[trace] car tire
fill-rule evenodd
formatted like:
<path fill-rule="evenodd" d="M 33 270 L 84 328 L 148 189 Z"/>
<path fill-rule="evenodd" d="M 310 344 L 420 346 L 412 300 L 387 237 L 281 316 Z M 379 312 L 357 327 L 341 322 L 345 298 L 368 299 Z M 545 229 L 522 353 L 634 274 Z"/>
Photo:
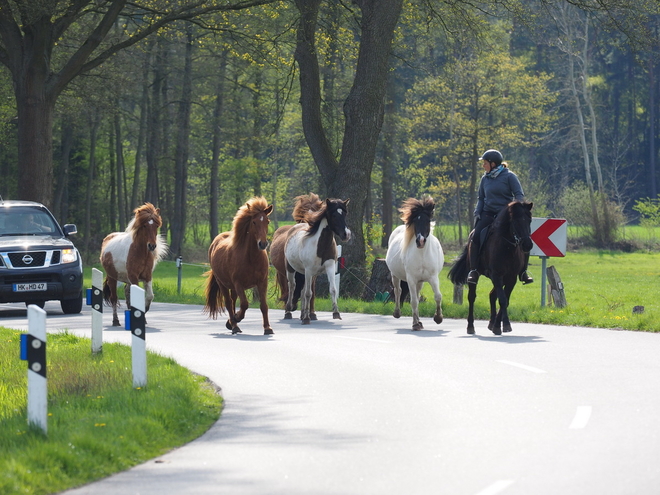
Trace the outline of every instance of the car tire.
<path fill-rule="evenodd" d="M 79 314 L 82 310 L 82 291 L 77 298 L 61 300 L 60 302 L 62 310 L 64 314 Z"/>

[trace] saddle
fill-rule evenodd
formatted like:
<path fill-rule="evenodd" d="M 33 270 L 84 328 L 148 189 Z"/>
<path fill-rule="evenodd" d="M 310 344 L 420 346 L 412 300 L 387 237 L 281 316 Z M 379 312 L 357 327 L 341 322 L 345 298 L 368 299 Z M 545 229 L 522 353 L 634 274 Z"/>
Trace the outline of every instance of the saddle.
<path fill-rule="evenodd" d="M 488 237 L 490 229 L 492 225 L 493 224 L 489 224 L 481 230 L 479 237 L 479 252 L 480 254 L 482 250 Z M 471 239 L 474 235 L 474 229 L 470 232 L 470 237 Z"/>

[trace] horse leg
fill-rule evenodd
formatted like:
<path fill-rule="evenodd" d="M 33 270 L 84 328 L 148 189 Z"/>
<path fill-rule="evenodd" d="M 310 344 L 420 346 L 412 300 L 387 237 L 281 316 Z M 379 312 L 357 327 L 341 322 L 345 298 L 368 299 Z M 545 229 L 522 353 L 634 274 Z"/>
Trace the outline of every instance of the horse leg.
<path fill-rule="evenodd" d="M 495 327 L 497 316 L 496 306 L 497 296 L 495 285 L 494 285 L 489 294 L 490 308 L 490 319 L 488 325 L 488 329 L 492 331 Z"/>
<path fill-rule="evenodd" d="M 442 295 L 440 291 L 438 277 L 436 276 L 430 279 L 429 283 L 431 286 L 434 293 L 434 297 L 436 304 L 436 309 L 434 317 L 434 321 L 438 324 L 442 323 L 443 317 L 441 305 L 442 299 Z"/>
<path fill-rule="evenodd" d="M 235 322 L 239 322 L 243 320 L 245 316 L 245 312 L 248 307 L 243 308 L 243 298 L 241 298 L 241 304 L 238 310 L 235 309 Z M 231 290 L 231 295 L 234 308 L 236 308 L 236 302 L 239 298 L 240 293 L 246 294 L 244 290 L 240 289 L 238 290 Z M 246 301 L 247 299 L 247 295 L 245 295 Z"/>
<path fill-rule="evenodd" d="M 269 323 L 268 309 L 267 296 L 267 291 L 268 279 L 269 278 L 265 277 L 264 281 L 257 286 L 258 291 L 260 300 L 260 309 L 262 314 L 264 333 L 264 335 L 271 335 L 274 333 Z"/>
<path fill-rule="evenodd" d="M 392 278 L 392 282 L 395 298 L 395 308 L 393 314 L 394 318 L 400 318 L 401 314 L 400 307 L 400 303 L 401 291 L 400 280 L 392 274 L 391 280 Z"/>
<path fill-rule="evenodd" d="M 508 306 L 510 302 L 510 297 L 513 290 L 517 282 L 514 276 L 512 280 L 508 280 L 505 284 L 504 289 L 506 300 L 506 305 L 505 309 L 502 313 L 502 327 L 503 332 L 507 333 L 512 331 L 511 323 L 510 323 L 508 315 Z"/>
<path fill-rule="evenodd" d="M 305 282 L 302 290 L 301 297 L 301 322 L 303 325 L 307 325 L 311 323 L 309 311 L 310 306 L 311 294 L 311 286 L 315 279 L 311 272 L 306 271 L 305 276 Z"/>
<path fill-rule="evenodd" d="M 310 318 L 313 322 L 318 320 L 317 316 L 315 312 L 315 279 L 312 284 L 312 293 L 310 301 Z"/>
<path fill-rule="evenodd" d="M 227 310 L 229 317 L 226 323 L 226 327 L 232 331 L 232 334 L 243 333 L 238 326 L 238 322 L 236 319 L 236 308 L 235 310 L 236 293 L 234 290 L 230 290 L 224 286 L 221 286 L 221 290 L 222 290 L 225 301 L 225 306 Z"/>
<path fill-rule="evenodd" d="M 413 321 L 412 330 L 414 331 L 418 331 L 423 329 L 423 325 L 419 319 L 419 313 L 418 309 L 419 303 L 419 295 L 421 288 L 422 282 L 416 282 L 409 279 L 407 281 L 409 287 L 410 293 L 410 301 Z"/>
<path fill-rule="evenodd" d="M 474 302 L 476 298 L 476 290 L 477 284 L 468 284 L 468 300 L 469 304 L 468 315 L 467 321 L 468 319 L 467 334 L 475 334 L 474 321 Z"/>
<path fill-rule="evenodd" d="M 296 309 L 293 300 L 296 281 L 296 272 L 287 270 L 288 290 L 288 299 L 285 308 L 285 312 L 284 319 L 292 319 L 292 312 Z"/>
<path fill-rule="evenodd" d="M 333 319 L 342 319 L 339 312 L 337 303 L 338 299 L 338 289 L 336 284 L 335 269 L 335 260 L 329 260 L 326 264 L 326 272 L 329 284 L 329 291 L 332 299 L 333 309 Z M 311 292 L 310 294 L 310 300 L 311 298 Z"/>
<path fill-rule="evenodd" d="M 118 311 L 117 313 L 119 303 L 118 299 L 117 290 L 117 280 L 115 279 L 107 278 L 107 284 L 110 290 L 110 297 L 109 299 L 112 306 L 113 312 L 112 326 L 121 326 L 118 317 Z"/>
<path fill-rule="evenodd" d="M 154 295 L 152 285 L 152 281 L 151 279 L 149 280 L 144 282 L 145 298 L 145 312 L 149 311 L 150 307 L 151 304 L 154 298 Z"/>
<path fill-rule="evenodd" d="M 502 277 L 496 277 L 496 280 L 492 280 L 495 286 L 494 290 L 497 296 L 497 300 L 499 303 L 499 310 L 495 316 L 495 318 L 492 330 L 495 335 L 501 335 L 502 331 L 502 318 L 506 313 L 508 304 L 505 292 L 503 286 L 504 283 Z M 491 306 L 491 311 L 493 311 L 494 305 L 493 303 Z"/>

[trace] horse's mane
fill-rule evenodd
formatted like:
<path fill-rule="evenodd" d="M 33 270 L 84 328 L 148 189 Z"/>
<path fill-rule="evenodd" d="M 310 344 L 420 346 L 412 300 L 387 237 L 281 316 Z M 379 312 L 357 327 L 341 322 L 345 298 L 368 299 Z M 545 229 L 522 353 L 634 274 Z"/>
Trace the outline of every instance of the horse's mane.
<path fill-rule="evenodd" d="M 162 219 L 160 215 L 160 210 L 150 203 L 148 202 L 134 210 L 134 217 L 129 223 L 125 231 L 130 234 L 134 242 L 141 228 L 148 224 L 151 219 L 158 229 L 162 226 Z M 153 253 L 157 261 L 159 261 L 166 256 L 169 248 L 163 236 L 158 234 L 156 237 L 156 249 Z"/>
<path fill-rule="evenodd" d="M 427 211 L 432 218 L 435 205 L 433 198 L 428 195 L 421 200 L 414 198 L 407 198 L 399 209 L 401 215 L 401 219 L 406 226 L 406 228 L 403 246 L 408 246 L 415 234 L 414 229 L 411 228 L 416 217 L 423 211 Z"/>
<path fill-rule="evenodd" d="M 242 243 L 246 238 L 249 231 L 249 227 L 252 219 L 255 215 L 267 209 L 268 204 L 265 198 L 261 197 L 254 197 L 239 208 L 233 220 L 232 227 L 232 242 L 234 245 Z"/>
<path fill-rule="evenodd" d="M 502 236 L 506 236 L 514 218 L 522 216 L 529 216 L 531 222 L 531 210 L 524 206 L 530 204 L 525 201 L 521 202 L 516 200 L 511 202 L 498 213 L 492 225 L 493 231 L 497 231 Z"/>
<path fill-rule="evenodd" d="M 315 212 L 324 207 L 324 203 L 316 193 L 310 193 L 307 195 L 300 195 L 295 198 L 296 201 L 292 213 L 294 220 L 298 223 L 306 221 L 306 214 L 309 212 Z"/>

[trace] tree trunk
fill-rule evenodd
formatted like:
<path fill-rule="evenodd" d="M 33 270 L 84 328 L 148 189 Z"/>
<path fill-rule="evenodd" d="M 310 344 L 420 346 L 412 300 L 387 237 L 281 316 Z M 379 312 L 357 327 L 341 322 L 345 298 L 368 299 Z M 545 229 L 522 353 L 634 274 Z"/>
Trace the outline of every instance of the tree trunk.
<path fill-rule="evenodd" d="M 53 213 L 59 221 L 67 218 L 66 210 L 68 209 L 64 206 L 64 200 L 67 195 L 68 187 L 71 152 L 74 140 L 74 128 L 72 118 L 66 118 L 62 125 L 61 150 L 61 161 L 57 177 L 53 209 Z"/>
<path fill-rule="evenodd" d="M 189 24 L 186 31 L 187 40 L 183 76 L 182 93 L 179 105 L 177 119 L 177 139 L 175 161 L 174 209 L 171 218 L 171 253 L 175 256 L 181 255 L 184 242 L 187 211 L 187 188 L 190 123 L 190 117 L 192 102 L 192 56 L 193 40 L 192 25 Z"/>
<path fill-rule="evenodd" d="M 114 122 L 115 146 L 116 152 L 116 172 L 117 194 L 117 205 L 119 225 L 119 230 L 124 230 L 127 225 L 127 220 L 125 194 L 125 166 L 124 162 L 122 136 L 120 119 L 118 111 L 115 111 L 113 120 Z"/>
<path fill-rule="evenodd" d="M 91 110 L 89 131 L 90 133 L 90 145 L 89 156 L 88 175 L 86 193 L 85 228 L 85 251 L 88 255 L 91 249 L 92 235 L 92 222 L 91 222 L 93 206 L 93 194 L 96 171 L 96 152 L 97 134 L 100 118 L 96 109 Z"/>
<path fill-rule="evenodd" d="M 136 208 L 142 203 L 140 196 L 140 183 L 142 159 L 145 146 L 147 127 L 149 89 L 149 66 L 152 44 L 146 49 L 144 56 L 142 84 L 142 94 L 140 102 L 140 115 L 138 135 L 138 139 L 136 147 L 133 180 L 129 209 L 129 213 Z"/>
<path fill-rule="evenodd" d="M 210 237 L 211 241 L 219 234 L 219 217 L 218 213 L 219 193 L 219 168 L 220 154 L 222 143 L 222 127 L 224 108 L 224 102 L 225 82 L 227 67 L 228 50 L 224 49 L 220 58 L 219 73 L 217 79 L 215 108 L 214 106 L 213 119 L 212 156 L 210 174 L 210 213 L 209 217 Z"/>

